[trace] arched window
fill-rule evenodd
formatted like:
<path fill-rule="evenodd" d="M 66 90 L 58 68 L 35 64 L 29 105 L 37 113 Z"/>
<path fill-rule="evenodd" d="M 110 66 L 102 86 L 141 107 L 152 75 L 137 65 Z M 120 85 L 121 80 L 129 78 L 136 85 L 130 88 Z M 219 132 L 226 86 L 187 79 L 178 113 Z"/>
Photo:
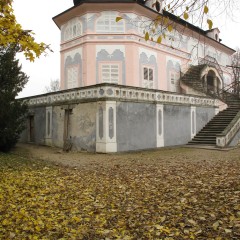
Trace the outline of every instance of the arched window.
<path fill-rule="evenodd" d="M 75 88 L 81 86 L 82 86 L 81 76 L 82 62 L 81 55 L 78 53 L 77 53 L 73 56 L 68 56 L 65 61 L 65 89 Z"/>
<path fill-rule="evenodd" d="M 143 87 L 146 88 L 152 88 L 150 89 L 154 88 L 154 69 L 153 67 L 143 66 Z"/>
<path fill-rule="evenodd" d="M 116 17 L 119 15 L 115 12 L 110 12 L 111 11 L 107 12 L 102 12 L 101 16 L 98 19 L 96 25 L 96 32 L 99 33 L 123 33 L 124 31 L 124 21 L 122 21 L 116 22 Z"/>
<path fill-rule="evenodd" d="M 79 19 L 75 18 L 75 19 L 70 20 L 65 27 L 63 31 L 64 31 L 63 37 L 63 41 L 66 41 L 82 35 L 82 25 Z"/>

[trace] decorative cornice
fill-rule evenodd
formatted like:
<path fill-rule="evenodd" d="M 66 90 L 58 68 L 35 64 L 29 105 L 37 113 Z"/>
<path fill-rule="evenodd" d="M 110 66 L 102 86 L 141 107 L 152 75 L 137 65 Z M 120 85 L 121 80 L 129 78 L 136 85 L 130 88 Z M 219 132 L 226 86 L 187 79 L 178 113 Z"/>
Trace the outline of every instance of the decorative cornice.
<path fill-rule="evenodd" d="M 91 86 L 88 87 L 78 88 L 61 91 L 27 98 L 23 99 L 28 102 L 29 106 L 52 105 L 57 105 L 69 103 L 75 103 L 95 101 L 102 101 L 106 100 L 121 101 L 146 102 L 154 102 L 164 104 L 192 105 L 199 106 L 203 106 L 218 107 L 219 101 L 215 99 L 205 97 L 190 95 L 186 95 L 170 92 L 133 87 L 129 87 L 120 85 L 110 84 L 100 84 Z"/>

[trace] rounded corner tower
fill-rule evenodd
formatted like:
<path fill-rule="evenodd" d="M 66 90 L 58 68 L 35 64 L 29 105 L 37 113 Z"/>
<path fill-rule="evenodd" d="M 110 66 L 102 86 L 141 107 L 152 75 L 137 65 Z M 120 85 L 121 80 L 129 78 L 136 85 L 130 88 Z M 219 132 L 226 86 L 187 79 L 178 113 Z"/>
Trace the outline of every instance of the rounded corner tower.
<path fill-rule="evenodd" d="M 139 19 L 145 19 L 148 14 L 150 18 L 151 12 L 142 5 L 143 0 L 73 0 L 74 7 L 56 16 L 54 20 L 61 31 L 61 72 L 60 77 L 61 81 L 61 90 L 88 86 L 103 83 L 110 83 L 122 85 L 126 85 L 139 86 L 139 83 L 132 80 L 134 78 L 139 78 L 143 70 L 138 70 L 138 66 L 133 72 L 131 66 L 131 62 L 138 62 L 139 54 L 139 50 L 141 55 L 143 48 L 138 49 L 143 45 L 138 39 L 143 37 L 139 25 L 130 24 L 131 21 L 135 22 Z M 158 88 L 157 83 L 150 80 L 141 82 L 141 85 Z M 150 55 L 155 69 L 157 60 L 155 54 L 151 57 L 152 53 Z M 116 21 L 117 17 L 126 18 L 121 21 Z M 144 60 L 140 60 L 140 67 L 142 68 Z"/>

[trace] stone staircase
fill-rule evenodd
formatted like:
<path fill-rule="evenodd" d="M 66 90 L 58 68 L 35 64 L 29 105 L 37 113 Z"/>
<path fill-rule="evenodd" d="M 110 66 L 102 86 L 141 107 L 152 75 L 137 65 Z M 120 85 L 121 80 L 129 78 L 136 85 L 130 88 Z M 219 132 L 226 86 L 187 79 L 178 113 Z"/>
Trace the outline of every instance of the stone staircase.
<path fill-rule="evenodd" d="M 239 99 L 235 100 L 233 99 L 228 101 L 228 108 L 218 113 L 207 125 L 202 128 L 200 132 L 198 132 L 196 136 L 187 144 L 190 145 L 212 145 L 216 146 L 216 135 L 222 133 L 226 127 L 227 127 L 237 114 L 240 110 L 240 101 Z"/>
<path fill-rule="evenodd" d="M 197 134 L 187 145 L 211 145 L 216 146 L 216 139 L 217 135 L 222 133 L 229 125 L 236 116 L 240 110 L 240 102 L 239 95 L 234 94 L 228 90 L 235 86 L 230 84 L 227 89 L 221 89 L 219 92 L 211 91 L 211 86 L 205 86 L 201 78 L 201 74 L 205 67 L 209 66 L 210 62 L 208 63 L 204 62 L 199 62 L 199 65 L 192 65 L 184 75 L 182 75 L 180 81 L 184 84 L 197 91 L 212 97 L 220 99 L 224 102 L 227 102 L 228 108 L 220 112 L 205 126 Z M 219 71 L 216 67 L 215 62 L 213 67 L 214 67 Z"/>
<path fill-rule="evenodd" d="M 207 66 L 204 64 L 202 65 L 192 65 L 188 70 L 181 78 L 181 82 L 197 91 L 204 93 L 205 91 L 203 84 L 200 78 L 200 77 L 202 70 Z"/>

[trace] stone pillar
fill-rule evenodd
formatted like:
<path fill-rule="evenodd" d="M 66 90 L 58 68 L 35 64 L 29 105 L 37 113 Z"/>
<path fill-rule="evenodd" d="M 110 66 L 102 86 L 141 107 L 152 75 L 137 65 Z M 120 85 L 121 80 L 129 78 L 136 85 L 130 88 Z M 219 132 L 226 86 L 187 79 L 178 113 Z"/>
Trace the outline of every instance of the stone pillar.
<path fill-rule="evenodd" d="M 96 120 L 96 152 L 107 153 L 113 152 L 117 152 L 116 131 L 116 101 L 106 101 L 102 102 L 99 102 L 98 105 Z"/>
<path fill-rule="evenodd" d="M 218 77 L 214 76 L 213 81 L 214 89 L 214 93 L 217 93 L 218 91 L 218 83 L 217 78 Z"/>
<path fill-rule="evenodd" d="M 207 78 L 207 74 L 205 74 L 204 77 L 204 88 L 206 92 L 208 91 L 208 87 Z"/>

